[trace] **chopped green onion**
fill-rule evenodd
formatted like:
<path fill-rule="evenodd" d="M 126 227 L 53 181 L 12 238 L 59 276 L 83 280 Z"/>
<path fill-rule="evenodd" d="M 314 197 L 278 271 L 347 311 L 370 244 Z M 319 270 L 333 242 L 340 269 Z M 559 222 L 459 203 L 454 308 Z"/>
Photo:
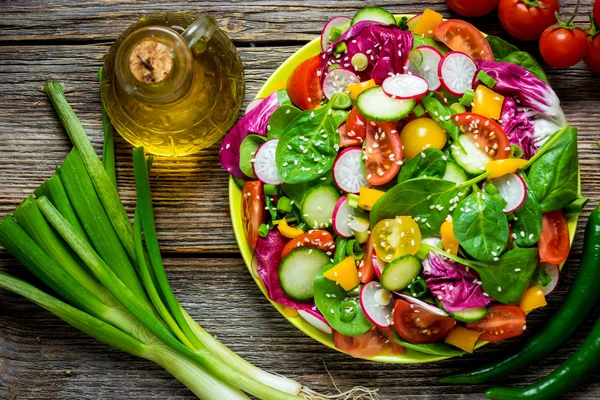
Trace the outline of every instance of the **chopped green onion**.
<path fill-rule="evenodd" d="M 306 223 L 303 222 L 299 223 L 296 227 L 297 229 L 301 229 L 306 232 L 309 228 L 309 227 Z"/>
<path fill-rule="evenodd" d="M 263 238 L 267 237 L 269 232 L 270 232 L 270 227 L 268 224 L 264 224 L 264 223 L 259 226 L 258 231 L 259 236 Z"/>
<path fill-rule="evenodd" d="M 265 196 L 265 202 L 267 210 L 271 216 L 271 220 L 276 220 L 277 218 L 277 209 L 275 205 L 274 198 L 275 197 L 269 196 Z"/>
<path fill-rule="evenodd" d="M 417 118 L 419 118 L 427 113 L 427 112 L 424 107 L 420 104 L 419 104 L 413 108 L 413 112 Z"/>
<path fill-rule="evenodd" d="M 424 60 L 423 53 L 418 49 L 414 49 L 410 51 L 408 55 L 408 59 L 414 67 L 415 68 L 419 68 L 422 64 Z"/>
<path fill-rule="evenodd" d="M 277 194 L 277 188 L 275 185 L 269 184 L 265 184 L 263 187 L 264 195 L 267 196 L 276 196 Z"/>
<path fill-rule="evenodd" d="M 409 20 L 409 18 L 405 16 L 403 16 L 398 22 L 398 26 L 400 30 L 409 30 L 409 25 L 408 27 L 407 23 Z"/>
<path fill-rule="evenodd" d="M 341 92 L 335 94 L 332 99 L 332 107 L 335 109 L 339 109 L 341 110 L 346 109 L 352 106 L 352 100 L 349 94 L 345 92 Z"/>
<path fill-rule="evenodd" d="M 512 158 L 520 159 L 521 158 L 524 156 L 524 151 L 522 147 L 516 144 L 512 144 L 510 148 L 510 153 L 509 157 Z"/>
<path fill-rule="evenodd" d="M 351 193 L 349 193 L 345 196 L 347 197 L 348 205 L 353 208 L 358 208 L 358 203 L 359 197 L 358 195 Z"/>
<path fill-rule="evenodd" d="M 355 71 L 364 71 L 368 66 L 368 56 L 363 53 L 355 53 L 351 59 L 351 63 Z"/>
<path fill-rule="evenodd" d="M 333 70 L 341 68 L 341 65 L 339 64 L 332 64 L 328 66 L 327 71 L 328 72 L 332 71 Z"/>
<path fill-rule="evenodd" d="M 491 89 L 496 85 L 497 81 L 484 71 L 480 70 L 477 75 L 477 79 L 478 79 L 485 85 Z"/>
<path fill-rule="evenodd" d="M 429 292 L 428 286 L 427 285 L 425 281 L 422 277 L 418 277 L 410 283 L 410 295 L 413 297 L 418 298 L 422 298 L 426 296 Z"/>
<path fill-rule="evenodd" d="M 452 103 L 454 104 L 450 105 L 450 109 L 451 109 L 456 113 L 462 113 L 466 112 L 466 110 L 465 106 L 459 103 Z"/>
<path fill-rule="evenodd" d="M 354 297 L 359 296 L 361 290 L 363 285 L 362 284 L 358 284 L 357 286 L 345 292 L 348 297 Z"/>
<path fill-rule="evenodd" d="M 288 197 L 283 196 L 278 199 L 277 206 L 277 210 L 282 213 L 289 213 L 293 210 L 293 205 Z"/>
<path fill-rule="evenodd" d="M 493 196 L 498 195 L 500 195 L 500 193 L 498 189 L 490 182 L 487 182 L 484 186 L 486 192 Z"/>
<path fill-rule="evenodd" d="M 329 42 L 333 42 L 340 38 L 343 33 L 341 29 L 333 27 L 331 30 L 328 38 Z"/>
<path fill-rule="evenodd" d="M 346 252 L 347 256 L 351 256 L 356 260 L 360 260 L 363 258 L 365 253 L 361 247 L 359 242 L 355 239 L 352 239 L 348 241 L 346 248 Z"/>
<path fill-rule="evenodd" d="M 362 232 L 356 231 L 353 230 L 354 235 L 357 242 L 361 244 L 366 243 L 369 238 L 369 233 L 365 232 L 367 231 Z"/>
<path fill-rule="evenodd" d="M 115 186 L 117 185 L 116 176 L 115 156 L 114 147 L 114 136 L 113 127 L 105 109 L 104 102 L 101 94 L 101 112 L 103 125 L 104 139 L 102 157 L 102 163 L 108 175 Z M 102 84 L 102 74 L 103 68 L 101 67 L 98 71 L 98 80 L 101 86 Z"/>
<path fill-rule="evenodd" d="M 340 42 L 336 44 L 334 48 L 334 54 L 341 54 L 347 52 L 347 46 L 345 42 Z"/>
<path fill-rule="evenodd" d="M 460 104 L 466 107 L 471 107 L 473 100 L 475 96 L 475 91 L 471 89 L 467 89 L 464 94 L 459 101 Z"/>

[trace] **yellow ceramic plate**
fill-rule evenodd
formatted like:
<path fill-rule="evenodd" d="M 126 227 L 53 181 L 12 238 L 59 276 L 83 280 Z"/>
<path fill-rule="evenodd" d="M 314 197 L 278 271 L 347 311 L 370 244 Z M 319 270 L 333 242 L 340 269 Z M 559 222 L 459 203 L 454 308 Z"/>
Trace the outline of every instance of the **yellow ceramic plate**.
<path fill-rule="evenodd" d="M 253 250 L 246 241 L 242 223 L 241 190 L 230 176 L 229 187 L 229 198 L 232 223 L 236 239 L 243 258 L 258 287 L 268 299 L 266 290 L 256 270 L 256 262 L 253 258 Z M 271 76 L 263 86 L 255 98 L 265 98 L 275 91 L 284 88 L 287 80 L 296 66 L 306 59 L 320 53 L 321 49 L 320 38 L 316 38 L 288 58 Z M 333 336 L 325 334 L 312 326 L 299 316 L 290 316 L 284 313 L 284 306 L 271 301 L 274 307 L 290 322 L 297 328 L 320 343 L 337 350 L 333 343 Z M 397 356 L 377 356 L 369 359 L 376 362 L 403 364 L 424 363 L 439 361 L 450 357 L 430 355 L 407 349 L 406 354 Z M 577 223 L 577 217 L 569 220 L 569 230 L 572 243 Z M 486 343 L 480 342 L 477 347 L 481 346 Z"/>

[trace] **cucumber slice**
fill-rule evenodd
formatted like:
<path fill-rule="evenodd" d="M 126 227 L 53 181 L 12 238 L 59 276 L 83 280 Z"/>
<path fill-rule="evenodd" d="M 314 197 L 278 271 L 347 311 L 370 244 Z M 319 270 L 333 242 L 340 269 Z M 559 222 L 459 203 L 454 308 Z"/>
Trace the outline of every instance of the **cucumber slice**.
<path fill-rule="evenodd" d="M 328 185 L 319 185 L 309 190 L 305 195 L 302 203 L 301 210 L 303 220 L 307 223 L 309 227 L 314 229 L 323 228 L 329 228 L 332 224 L 333 212 L 337 202 L 341 196 L 338 190 L 332 186 Z"/>
<path fill-rule="evenodd" d="M 452 144 L 450 153 L 457 164 L 470 174 L 477 175 L 483 173 L 488 162 L 492 160 L 492 159 L 482 152 L 467 135 L 461 134 L 458 138 L 459 143 L 462 145 L 462 149 L 458 144 Z"/>
<path fill-rule="evenodd" d="M 307 247 L 301 247 L 292 251 L 282 260 L 279 271 L 279 280 L 282 288 L 287 295 L 296 300 L 301 301 L 311 300 L 314 296 L 313 283 L 320 270 L 326 265 L 330 264 L 330 257 L 323 251 L 318 249 Z"/>
<path fill-rule="evenodd" d="M 417 102 L 413 99 L 407 100 L 393 99 L 385 94 L 381 86 L 376 86 L 361 93 L 357 98 L 357 107 L 363 116 L 374 121 L 393 121 L 401 119 L 410 113 Z"/>
<path fill-rule="evenodd" d="M 465 322 L 476 322 L 481 320 L 487 315 L 488 311 L 488 307 L 473 307 L 475 308 L 470 308 L 460 311 L 452 313 L 451 312 L 447 313 L 454 318 L 460 321 Z"/>
<path fill-rule="evenodd" d="M 384 288 L 390 291 L 399 291 L 405 289 L 420 273 L 422 269 L 422 264 L 420 259 L 413 255 L 406 255 L 395 259 L 386 265 L 381 276 L 381 283 Z"/>
<path fill-rule="evenodd" d="M 468 180 L 468 176 L 464 170 L 453 162 L 448 161 L 446 167 L 446 171 L 442 179 L 445 180 L 454 182 L 458 184 L 464 183 Z"/>
<path fill-rule="evenodd" d="M 381 22 L 385 24 L 396 24 L 396 20 L 392 14 L 386 10 L 379 7 L 372 6 L 368 6 L 360 9 L 354 16 L 351 21 L 351 25 L 355 25 L 358 21 L 367 21 L 365 20 Z"/>

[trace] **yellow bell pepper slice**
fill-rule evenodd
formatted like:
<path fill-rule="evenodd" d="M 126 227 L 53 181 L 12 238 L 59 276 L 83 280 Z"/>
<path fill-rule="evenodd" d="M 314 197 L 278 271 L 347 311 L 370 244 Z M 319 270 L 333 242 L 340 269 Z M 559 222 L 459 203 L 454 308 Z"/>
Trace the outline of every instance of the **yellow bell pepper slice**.
<path fill-rule="evenodd" d="M 480 84 L 476 87 L 475 95 L 473 102 L 472 112 L 492 119 L 499 120 L 501 116 L 501 112 L 505 97 L 497 93 L 485 86 Z"/>
<path fill-rule="evenodd" d="M 474 347 L 481 333 L 479 332 L 467 329 L 461 326 L 456 326 L 445 339 L 445 343 L 446 343 L 461 349 L 469 353 L 473 353 Z"/>
<path fill-rule="evenodd" d="M 440 232 L 445 251 L 451 254 L 456 255 L 458 254 L 459 243 L 454 234 L 452 221 L 446 221 L 441 225 Z"/>
<path fill-rule="evenodd" d="M 486 171 L 491 172 L 491 174 L 487 177 L 490 179 L 496 178 L 510 173 L 513 173 L 520 169 L 524 168 L 528 161 L 523 159 L 517 159 L 509 158 L 507 159 L 495 160 L 489 161 L 486 165 Z"/>
<path fill-rule="evenodd" d="M 354 257 L 350 256 L 347 257 L 341 262 L 335 266 L 324 273 L 324 275 L 326 278 L 336 282 L 346 291 L 350 290 L 357 286 L 360 282 L 358 271 Z"/>
<path fill-rule="evenodd" d="M 429 38 L 433 37 L 435 29 L 441 24 L 443 16 L 439 13 L 428 8 L 427 7 L 416 23 L 414 27 L 413 32 L 418 35 L 422 35 Z"/>
<path fill-rule="evenodd" d="M 540 286 L 535 286 L 528 289 L 523 296 L 520 302 L 520 308 L 526 313 L 528 313 L 535 309 L 543 307 L 547 305 L 546 299 L 542 289 Z"/>
<path fill-rule="evenodd" d="M 286 221 L 284 217 L 278 225 L 278 229 L 281 234 L 286 237 L 292 239 L 305 233 L 302 229 L 301 229 L 289 226 Z"/>
<path fill-rule="evenodd" d="M 346 91 L 348 91 L 352 100 L 356 100 L 359 94 L 360 94 L 370 88 L 376 86 L 375 82 L 372 78 L 371 80 L 366 81 L 350 85 L 346 87 Z"/>
<path fill-rule="evenodd" d="M 358 206 L 368 211 L 370 211 L 375 203 L 386 193 L 375 189 L 365 188 L 367 187 L 361 187 L 358 202 Z"/>

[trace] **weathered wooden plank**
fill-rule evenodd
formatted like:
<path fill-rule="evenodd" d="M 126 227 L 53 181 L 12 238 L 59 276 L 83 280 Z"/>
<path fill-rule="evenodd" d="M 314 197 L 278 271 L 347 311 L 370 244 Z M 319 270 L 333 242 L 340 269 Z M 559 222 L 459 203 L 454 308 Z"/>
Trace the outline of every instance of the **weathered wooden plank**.
<path fill-rule="evenodd" d="M 294 378 L 318 390 L 333 392 L 334 388 L 324 368 L 325 363 L 339 387 L 344 391 L 357 384 L 380 389 L 381 398 L 387 400 L 405 398 L 479 399 L 487 385 L 449 386 L 435 383 L 436 377 L 480 364 L 517 349 L 522 338 L 487 346 L 472 356 L 432 364 L 404 366 L 383 365 L 360 361 L 328 349 L 299 332 L 273 309 L 257 289 L 240 259 L 189 259 L 166 259 L 169 278 L 176 295 L 199 323 L 239 354 L 263 368 Z M 158 367 L 149 362 L 116 351 L 78 332 L 44 310 L 0 289 L 0 399 L 70 399 L 127 398 L 138 399 L 193 398 L 192 394 Z M 597 311 L 580 333 L 561 350 L 533 367 L 499 383 L 521 385 L 529 383 L 553 370 L 579 345 L 598 315 Z M 549 298 L 550 304 L 546 309 L 530 314 L 528 325 L 530 332 L 538 329 L 559 304 L 572 279 L 573 267 L 564 273 L 560 286 Z M 570 399 L 597 399 L 600 395 L 600 376 L 597 372 L 590 382 L 570 395 Z M 29 278 L 12 260 L 1 260 L 0 269 L 7 269 Z M 72 376 L 65 375 L 68 368 L 74 372 Z"/>
<path fill-rule="evenodd" d="M 69 101 L 73 104 L 96 148 L 100 151 L 102 139 L 96 72 L 108 45 L 83 45 L 79 46 L 33 46 L 0 48 L 0 123 L 2 138 L 0 142 L 0 181 L 4 187 L 0 194 L 0 215 L 10 212 L 27 195 L 52 174 L 71 148 L 70 144 L 41 88 L 46 80 L 58 80 L 64 83 Z M 158 158 L 153 171 L 153 189 L 156 203 L 158 227 L 161 243 L 165 252 L 237 252 L 228 213 L 227 174 L 219 168 L 216 145 L 195 156 L 176 159 Z M 549 80 L 559 96 L 569 121 L 580 129 L 579 149 L 582 168 L 582 186 L 584 194 L 591 198 L 591 205 L 600 201 L 600 161 L 596 144 L 600 138 L 600 116 L 593 101 L 580 101 L 595 98 L 600 79 L 581 64 L 569 70 L 549 70 Z M 247 90 L 246 101 L 250 100 L 273 70 L 299 46 L 277 48 L 239 48 L 246 67 Z M 124 201 L 130 213 L 135 201 L 132 166 L 130 160 L 130 146 L 118 137 L 117 142 L 119 184 Z M 576 243 L 576 249 L 580 248 L 580 234 Z"/>

